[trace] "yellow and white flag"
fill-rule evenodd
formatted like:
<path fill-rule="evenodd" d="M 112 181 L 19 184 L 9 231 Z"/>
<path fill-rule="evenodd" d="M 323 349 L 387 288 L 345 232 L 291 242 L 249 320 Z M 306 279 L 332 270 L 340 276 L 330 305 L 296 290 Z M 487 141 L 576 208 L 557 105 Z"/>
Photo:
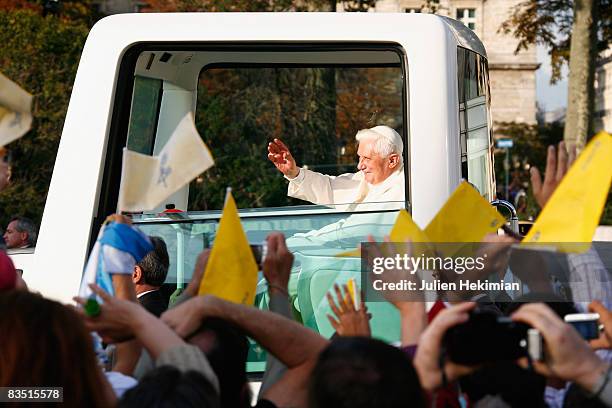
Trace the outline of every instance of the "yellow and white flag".
<path fill-rule="evenodd" d="M 489 202 L 485 199 L 468 182 L 463 181 L 456 189 L 426 228 L 422 230 L 414 221 L 408 212 L 404 209 L 400 210 L 390 234 L 391 242 L 402 242 L 409 240 L 413 242 L 415 253 L 423 253 L 429 250 L 436 243 L 469 243 L 480 242 L 486 234 L 495 232 L 504 224 L 505 220 Z M 458 246 L 439 245 L 437 249 L 448 256 L 452 255 L 449 251 L 459 250 Z M 360 249 L 339 253 L 337 257 L 360 257 Z"/>
<path fill-rule="evenodd" d="M 149 211 L 155 208 L 167 198 L 214 164 L 211 153 L 201 138 L 195 127 L 193 115 L 189 113 L 181 120 L 168 141 L 158 156 L 149 156 L 130 151 L 124 148 L 122 172 L 118 207 L 118 211 Z"/>
<path fill-rule="evenodd" d="M 612 157 L 612 135 L 605 132 L 600 132 L 588 144 L 573 164 L 550 198 L 527 235 L 522 242 L 522 246 L 532 243 L 544 243 L 548 246 L 553 246 L 562 252 L 583 252 L 588 250 L 603 211 L 612 181 L 612 167 L 609 162 Z"/>
<path fill-rule="evenodd" d="M 211 294 L 235 303 L 250 305 L 254 303 L 257 281 L 258 267 L 245 233 L 241 224 L 236 204 L 231 194 L 228 190 L 222 215 L 217 232 L 198 293 L 200 295 Z"/>
<path fill-rule="evenodd" d="M 0 73 L 0 147 L 1 147 L 19 138 L 31 129 L 32 120 L 31 106 L 32 104 L 32 95 L 21 88 L 16 84 Z"/>

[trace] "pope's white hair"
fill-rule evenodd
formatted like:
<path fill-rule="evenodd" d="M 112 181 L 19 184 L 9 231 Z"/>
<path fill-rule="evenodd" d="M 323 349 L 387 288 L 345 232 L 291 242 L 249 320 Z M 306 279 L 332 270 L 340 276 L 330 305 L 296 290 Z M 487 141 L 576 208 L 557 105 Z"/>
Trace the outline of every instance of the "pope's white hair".
<path fill-rule="evenodd" d="M 356 135 L 356 140 L 360 142 L 366 139 L 370 140 L 374 140 L 374 151 L 382 157 L 385 158 L 394 153 L 398 154 L 400 158 L 400 163 L 403 163 L 403 142 L 401 137 L 395 130 L 388 126 L 380 125 L 372 128 L 359 130 Z"/>

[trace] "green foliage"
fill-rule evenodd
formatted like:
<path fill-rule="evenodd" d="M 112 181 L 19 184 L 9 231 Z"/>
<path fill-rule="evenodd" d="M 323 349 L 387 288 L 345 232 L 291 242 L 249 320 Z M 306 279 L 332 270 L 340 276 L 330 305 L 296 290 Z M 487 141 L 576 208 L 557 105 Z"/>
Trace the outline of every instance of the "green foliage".
<path fill-rule="evenodd" d="M 226 187 L 231 186 L 238 205 L 242 208 L 273 207 L 299 204 L 304 202 L 287 197 L 287 182 L 267 158 L 267 145 L 274 137 L 283 140 L 289 147 L 299 166 L 307 166 L 312 170 L 332 175 L 355 171 L 356 160 L 355 135 L 357 130 L 383 123 L 398 128 L 402 125 L 401 104 L 401 71 L 397 68 L 257 68 L 210 69 L 203 71 L 200 78 L 196 111 L 196 126 L 215 157 L 215 165 L 190 185 L 189 210 L 221 209 Z"/>
<path fill-rule="evenodd" d="M 3 45 L 0 49 L 0 66 L 4 74 L 34 96 L 33 109 L 34 120 L 32 130 L 21 139 L 9 145 L 13 158 L 12 184 L 0 194 L 0 225 L 5 226 L 9 217 L 16 215 L 24 215 L 39 221 L 42 214 L 65 116 L 79 59 L 88 31 L 88 26 L 81 21 L 74 21 L 51 16 L 43 17 L 34 10 L 0 10 L 0 41 Z"/>
<path fill-rule="evenodd" d="M 556 145 L 563 140 L 563 125 L 558 123 L 538 125 L 530 125 L 518 123 L 504 123 L 499 126 L 498 132 L 513 139 L 514 145 L 511 151 L 511 165 L 510 190 L 524 189 L 527 193 L 527 204 L 524 211 L 519 211 L 519 219 L 536 219 L 540 209 L 536 204 L 530 184 L 529 168 L 534 166 L 538 168 L 543 176 L 546 165 L 547 146 Z M 498 191 L 503 191 L 505 175 L 503 164 L 505 152 L 501 150 L 496 152 L 495 159 L 495 172 Z M 608 196 L 607 202 L 600 220 L 600 225 L 612 225 L 612 190 Z"/>
<path fill-rule="evenodd" d="M 286 196 L 286 182 L 267 158 L 267 142 L 274 137 L 282 138 L 291 148 L 293 155 L 299 163 L 335 163 L 336 142 L 335 137 L 335 100 L 330 90 L 328 69 L 263 69 L 210 70 L 204 73 L 199 85 L 196 125 L 207 144 L 214 153 L 216 165 L 204 174 L 200 182 L 192 183 L 190 190 L 190 209 L 206 210 L 222 208 L 226 187 L 231 186 L 239 208 L 264 207 L 289 205 L 298 202 Z"/>
<path fill-rule="evenodd" d="M 557 123 L 541 125 L 530 125 L 522 123 L 501 123 L 497 131 L 498 133 L 513 139 L 514 145 L 511 151 L 511 165 L 509 181 L 510 201 L 515 205 L 520 219 L 535 219 L 540 210 L 535 201 L 530 185 L 529 168 L 535 166 L 544 174 L 546 163 L 547 146 L 558 144 L 563 138 L 563 126 Z M 505 170 L 503 166 L 505 151 L 499 149 L 495 156 L 495 172 L 498 192 L 504 192 Z M 526 206 L 521 209 L 514 200 L 516 192 L 522 189 L 527 193 Z"/>
<path fill-rule="evenodd" d="M 335 11 L 335 2 L 330 0 L 313 0 L 298 2 L 291 0 L 148 0 L 142 10 L 146 12 L 274 12 L 297 11 L 312 11 L 316 9 L 330 11 Z"/>
<path fill-rule="evenodd" d="M 517 45 L 516 52 L 535 44 L 543 45 L 547 48 L 551 59 L 552 73 L 551 82 L 555 82 L 561 79 L 561 68 L 568 62 L 570 49 L 573 18 L 574 0 L 525 0 L 514 7 L 509 18 L 500 26 L 500 31 L 513 34 L 519 41 Z M 598 42 L 597 46 L 599 51 L 606 50 L 612 41 L 612 0 L 597 0 L 598 11 L 596 11 L 598 19 Z"/>

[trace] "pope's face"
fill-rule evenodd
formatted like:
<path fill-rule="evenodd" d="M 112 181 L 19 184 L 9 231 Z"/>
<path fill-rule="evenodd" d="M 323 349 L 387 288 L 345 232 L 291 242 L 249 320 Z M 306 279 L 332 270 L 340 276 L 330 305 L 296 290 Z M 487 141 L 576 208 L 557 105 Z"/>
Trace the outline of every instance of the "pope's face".
<path fill-rule="evenodd" d="M 359 157 L 358 169 L 364 173 L 364 177 L 367 182 L 374 185 L 382 182 L 392 174 L 397 167 L 398 154 L 393 154 L 386 158 L 381 157 L 374 149 L 374 140 L 366 139 L 360 142 L 359 144 L 357 153 Z"/>

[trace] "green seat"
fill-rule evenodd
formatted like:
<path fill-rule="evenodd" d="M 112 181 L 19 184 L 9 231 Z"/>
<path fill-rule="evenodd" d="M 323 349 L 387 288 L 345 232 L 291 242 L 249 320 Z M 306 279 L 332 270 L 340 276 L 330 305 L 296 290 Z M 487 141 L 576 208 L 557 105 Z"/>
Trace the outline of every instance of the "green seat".
<path fill-rule="evenodd" d="M 304 325 L 317 331 L 328 338 L 335 332 L 327 318 L 327 314 L 333 315 L 325 294 L 333 288 L 333 283 L 345 284 L 350 278 L 354 278 L 360 288 L 361 286 L 361 260 L 357 258 L 343 258 L 320 256 L 314 257 L 304 257 L 301 261 L 301 270 L 298 276 L 297 293 L 299 307 Z M 400 338 L 400 332 L 399 315 L 396 309 L 388 302 L 366 302 L 366 306 L 373 317 L 370 322 L 373 336 L 389 342 L 397 342 Z"/>

